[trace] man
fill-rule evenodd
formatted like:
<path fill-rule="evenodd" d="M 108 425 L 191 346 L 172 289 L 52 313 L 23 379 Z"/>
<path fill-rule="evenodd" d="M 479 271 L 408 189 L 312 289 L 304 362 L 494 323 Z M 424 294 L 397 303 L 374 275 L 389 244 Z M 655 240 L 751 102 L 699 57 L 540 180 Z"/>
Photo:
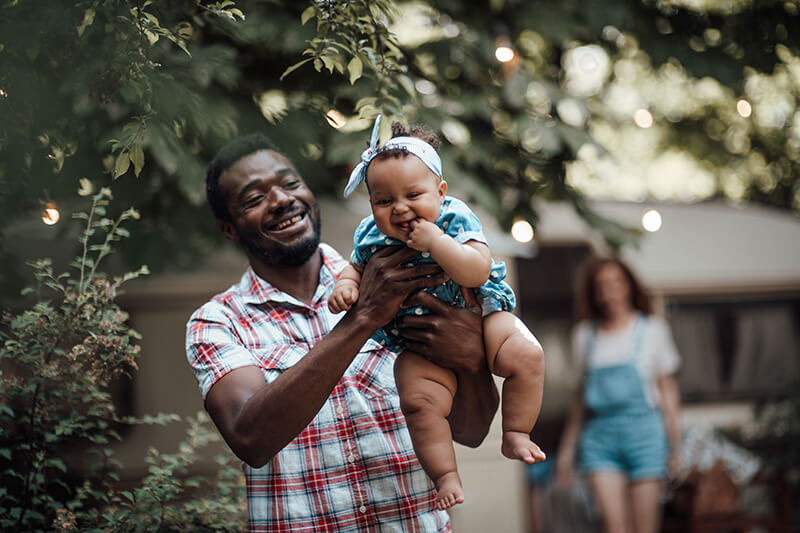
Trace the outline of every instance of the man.
<path fill-rule="evenodd" d="M 454 308 L 419 290 L 441 283 L 445 277 L 437 265 L 402 266 L 417 252 L 397 247 L 375 255 L 364 271 L 359 299 L 346 314 L 332 315 L 326 301 L 345 262 L 331 247 L 320 243 L 320 218 L 315 199 L 291 162 L 260 134 L 238 139 L 222 149 L 207 169 L 207 196 L 224 235 L 243 247 L 250 264 L 241 281 L 194 312 L 187 325 L 187 353 L 211 418 L 234 453 L 245 462 L 250 531 L 450 531 L 447 515 L 435 509 L 435 490 L 416 460 L 400 409 L 392 368 L 395 356 L 370 339 L 372 332 L 392 319 L 403 303 L 431 308 L 431 315 L 407 318 L 401 327 L 409 348 L 456 372 L 459 388 L 450 418 L 455 441 L 476 447 L 485 436 L 499 401 L 496 389 L 484 361 L 479 304 L 468 290 L 468 308 Z"/>

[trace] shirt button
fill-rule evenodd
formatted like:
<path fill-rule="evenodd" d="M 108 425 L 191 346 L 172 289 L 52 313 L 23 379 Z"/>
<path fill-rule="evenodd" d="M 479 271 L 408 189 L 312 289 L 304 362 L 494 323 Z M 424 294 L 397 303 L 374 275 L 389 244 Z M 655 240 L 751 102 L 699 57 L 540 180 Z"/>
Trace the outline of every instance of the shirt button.
<path fill-rule="evenodd" d="M 355 459 L 354 455 L 350 454 L 347 458 L 350 463 L 352 463 L 356 460 Z"/>
<path fill-rule="evenodd" d="M 387 245 L 392 243 L 392 239 L 388 237 L 387 237 L 384 241 Z"/>
<path fill-rule="evenodd" d="M 367 508 L 363 505 L 362 504 L 359 508 L 359 510 L 362 514 L 365 513 L 366 513 Z"/>
<path fill-rule="evenodd" d="M 428 252 L 422 252 L 421 255 L 422 257 L 426 258 L 430 257 L 430 253 Z"/>
<path fill-rule="evenodd" d="M 418 307 L 414 309 L 414 314 L 417 315 L 422 315 L 423 313 L 423 309 L 419 307 Z"/>

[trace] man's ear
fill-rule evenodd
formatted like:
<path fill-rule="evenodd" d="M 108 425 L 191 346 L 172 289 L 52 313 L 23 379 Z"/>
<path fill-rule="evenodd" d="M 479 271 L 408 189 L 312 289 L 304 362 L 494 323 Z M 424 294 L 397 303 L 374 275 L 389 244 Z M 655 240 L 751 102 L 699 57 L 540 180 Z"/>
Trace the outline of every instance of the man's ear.
<path fill-rule="evenodd" d="M 239 242 L 239 234 L 234 224 L 230 221 L 226 221 L 218 220 L 218 225 L 221 231 L 227 239 L 237 243 Z"/>

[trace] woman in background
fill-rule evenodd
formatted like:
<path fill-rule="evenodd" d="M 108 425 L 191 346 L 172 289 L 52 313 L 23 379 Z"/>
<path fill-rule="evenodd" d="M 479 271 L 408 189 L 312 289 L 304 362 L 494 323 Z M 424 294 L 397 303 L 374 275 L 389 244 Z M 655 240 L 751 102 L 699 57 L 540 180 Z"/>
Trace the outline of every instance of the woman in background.
<path fill-rule="evenodd" d="M 680 430 L 678 417 L 680 404 L 678 387 L 674 375 L 681 363 L 666 321 L 652 314 L 649 297 L 628 266 L 618 259 L 594 257 L 583 266 L 578 295 L 578 313 L 580 320 L 572 334 L 572 353 L 583 372 L 583 379 L 570 408 L 557 456 L 556 483 L 563 486 L 571 483 L 576 463 L 579 470 L 586 475 L 605 533 L 656 533 L 660 526 L 663 479 L 679 467 Z"/>

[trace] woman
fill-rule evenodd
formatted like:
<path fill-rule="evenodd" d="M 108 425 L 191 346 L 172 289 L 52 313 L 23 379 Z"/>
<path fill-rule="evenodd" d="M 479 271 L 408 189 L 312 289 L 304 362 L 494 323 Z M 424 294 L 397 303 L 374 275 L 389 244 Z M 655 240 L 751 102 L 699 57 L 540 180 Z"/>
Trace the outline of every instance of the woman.
<path fill-rule="evenodd" d="M 652 315 L 649 298 L 629 267 L 618 259 L 592 258 L 584 265 L 578 305 L 580 321 L 573 331 L 573 354 L 583 370 L 583 381 L 571 406 L 557 456 L 556 483 L 571 484 L 577 455 L 578 468 L 586 474 L 604 529 L 608 533 L 656 533 L 660 527 L 662 479 L 679 468 L 678 449 L 680 441 L 678 389 L 674 374 L 681 363 L 667 324 L 662 318 Z"/>

